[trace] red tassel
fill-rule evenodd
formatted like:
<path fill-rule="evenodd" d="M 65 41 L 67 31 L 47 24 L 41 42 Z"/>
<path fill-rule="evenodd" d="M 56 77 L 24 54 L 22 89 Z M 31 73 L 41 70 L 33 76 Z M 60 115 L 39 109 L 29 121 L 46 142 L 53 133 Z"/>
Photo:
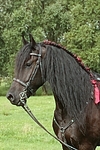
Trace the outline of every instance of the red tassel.
<path fill-rule="evenodd" d="M 92 84 L 94 85 L 94 89 L 95 99 L 95 104 L 98 104 L 100 101 L 100 91 L 98 87 L 97 86 L 97 82 L 94 80 L 92 80 Z"/>

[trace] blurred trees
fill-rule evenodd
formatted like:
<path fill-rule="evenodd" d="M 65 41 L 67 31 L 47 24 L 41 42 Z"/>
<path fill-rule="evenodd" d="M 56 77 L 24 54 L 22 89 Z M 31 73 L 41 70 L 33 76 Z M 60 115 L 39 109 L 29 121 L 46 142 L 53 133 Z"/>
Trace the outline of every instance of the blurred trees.
<path fill-rule="evenodd" d="M 21 38 L 21 34 L 23 33 L 25 34 L 27 39 L 28 39 L 28 33 L 32 33 L 34 37 L 37 42 L 47 39 L 60 43 L 65 46 L 66 46 L 66 48 L 82 57 L 84 61 L 84 63 L 94 70 L 98 72 L 100 72 L 100 4 L 99 0 L 70 0 L 72 1 L 66 0 L 22 0 L 18 1 L 12 0 L 0 0 L 1 4 L 0 5 L 0 76 L 11 76 L 13 68 L 15 56 L 17 51 L 21 48 L 22 44 Z"/>

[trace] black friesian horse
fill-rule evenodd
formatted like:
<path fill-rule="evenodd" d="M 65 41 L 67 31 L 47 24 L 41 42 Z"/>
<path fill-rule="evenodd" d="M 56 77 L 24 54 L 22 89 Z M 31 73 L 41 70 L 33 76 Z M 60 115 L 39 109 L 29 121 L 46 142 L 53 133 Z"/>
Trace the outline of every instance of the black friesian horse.
<path fill-rule="evenodd" d="M 71 53 L 61 46 L 49 41 L 45 41 L 40 43 L 36 43 L 30 34 L 30 42 L 27 42 L 23 36 L 23 41 L 24 45 L 18 54 L 16 59 L 15 74 L 13 82 L 8 92 L 7 97 L 11 103 L 18 106 L 22 106 L 21 97 L 26 103 L 26 99 L 35 93 L 37 89 L 41 86 L 47 81 L 50 83 L 54 95 L 56 106 L 54 113 L 53 126 L 54 131 L 58 138 L 75 148 L 79 150 L 95 150 L 96 146 L 100 145 L 100 105 L 94 103 L 94 87 L 91 81 L 93 78 L 93 76 L 88 69 L 86 69 L 82 63 Z M 67 150 L 70 149 L 62 144 L 63 150 Z M 24 96 L 21 95 L 24 94 Z"/>

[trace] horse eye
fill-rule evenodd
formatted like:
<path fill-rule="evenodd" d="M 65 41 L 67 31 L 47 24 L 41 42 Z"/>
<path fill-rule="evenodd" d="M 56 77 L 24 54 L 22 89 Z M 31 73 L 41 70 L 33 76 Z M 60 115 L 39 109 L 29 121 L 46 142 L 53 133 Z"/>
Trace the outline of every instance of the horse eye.
<path fill-rule="evenodd" d="M 27 62 L 26 65 L 28 67 L 30 67 L 32 64 L 32 62 Z"/>

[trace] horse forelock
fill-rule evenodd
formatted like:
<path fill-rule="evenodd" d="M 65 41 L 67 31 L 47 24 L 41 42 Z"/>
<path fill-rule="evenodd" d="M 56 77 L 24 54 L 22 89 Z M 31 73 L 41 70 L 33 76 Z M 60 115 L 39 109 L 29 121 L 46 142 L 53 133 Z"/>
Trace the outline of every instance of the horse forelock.
<path fill-rule="evenodd" d="M 24 46 L 23 46 L 21 50 L 17 53 L 16 60 L 15 64 L 16 62 L 15 67 L 15 71 L 18 73 L 22 70 L 23 66 L 25 63 L 30 57 L 30 52 L 32 51 L 31 46 L 32 45 L 28 44 Z"/>
<path fill-rule="evenodd" d="M 87 71 L 81 66 L 79 64 L 75 58 L 64 50 L 63 48 L 52 45 L 48 45 L 47 48 L 47 52 L 45 57 L 43 61 L 43 70 L 45 70 L 44 74 L 49 82 L 52 88 L 53 92 L 57 95 L 58 99 L 62 105 L 64 109 L 66 109 L 68 114 L 72 117 L 76 117 L 75 116 L 78 118 L 79 113 L 86 107 L 86 103 L 91 99 L 91 92 L 92 86 L 90 81 L 90 77 Z"/>

